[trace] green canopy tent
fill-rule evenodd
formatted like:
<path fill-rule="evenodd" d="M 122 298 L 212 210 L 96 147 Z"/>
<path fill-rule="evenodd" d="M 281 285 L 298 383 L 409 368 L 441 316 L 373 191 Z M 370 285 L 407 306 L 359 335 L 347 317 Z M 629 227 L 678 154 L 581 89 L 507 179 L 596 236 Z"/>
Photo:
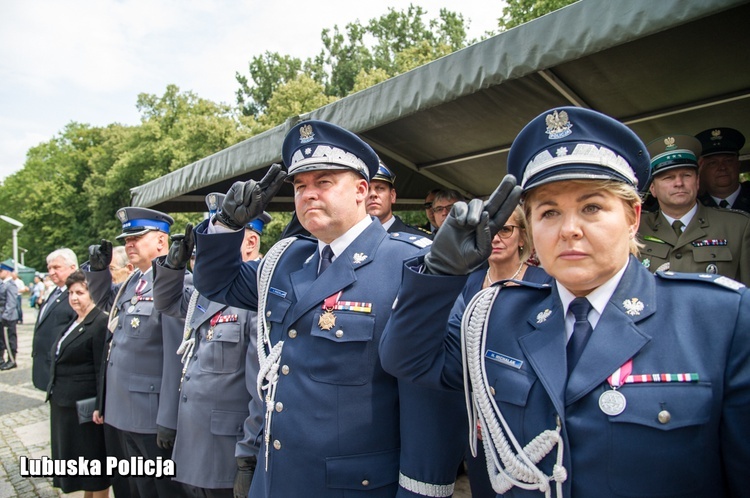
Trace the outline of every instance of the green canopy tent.
<path fill-rule="evenodd" d="M 573 105 L 596 109 L 624 122 L 645 141 L 670 133 L 697 133 L 709 127 L 733 127 L 750 136 L 750 28 L 750 5 L 747 0 L 584 0 L 454 53 L 304 115 L 289 119 L 286 123 L 131 190 L 132 204 L 173 212 L 205 212 L 204 196 L 213 191 L 225 192 L 235 180 L 260 179 L 272 162 L 279 162 L 281 145 L 286 131 L 301 119 L 320 119 L 334 122 L 360 134 L 397 174 L 398 210 L 420 207 L 427 191 L 436 187 L 455 188 L 470 196 L 487 196 L 506 172 L 507 151 L 519 130 L 536 115 L 554 106 Z M 293 204 L 291 187 L 286 185 L 273 200 L 270 210 L 291 210 Z M 750 144 L 740 153 L 744 162 L 750 158 Z"/>
<path fill-rule="evenodd" d="M 25 266 L 19 263 L 17 266 L 17 272 L 20 279 L 28 286 L 33 280 L 36 274 L 36 270 L 33 268 Z M 15 267 L 13 258 L 9 258 L 1 262 L 11 267 Z"/>

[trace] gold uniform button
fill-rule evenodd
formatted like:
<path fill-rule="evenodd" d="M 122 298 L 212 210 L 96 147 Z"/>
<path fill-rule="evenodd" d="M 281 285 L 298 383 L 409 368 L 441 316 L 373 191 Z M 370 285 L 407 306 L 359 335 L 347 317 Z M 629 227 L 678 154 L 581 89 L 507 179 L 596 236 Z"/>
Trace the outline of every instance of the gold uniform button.
<path fill-rule="evenodd" d="M 370 483 L 369 480 L 366 479 L 362 481 L 362 485 L 365 487 L 369 486 Z"/>
<path fill-rule="evenodd" d="M 339 329 L 340 330 L 337 330 L 335 334 L 337 338 L 339 338 L 343 337 L 344 334 L 343 330 Z"/>
<path fill-rule="evenodd" d="M 276 450 L 280 450 L 281 448 L 281 442 L 278 440 L 274 440 L 273 445 Z"/>
<path fill-rule="evenodd" d="M 271 312 L 270 310 L 266 312 L 266 316 L 269 317 L 272 315 L 272 310 Z"/>
<path fill-rule="evenodd" d="M 669 423 L 671 419 L 671 415 L 669 411 L 665 410 L 663 410 L 659 412 L 658 416 L 658 420 L 661 424 L 665 424 Z"/>
<path fill-rule="evenodd" d="M 279 412 L 283 411 L 283 403 L 279 402 L 278 401 L 275 405 L 275 409 L 278 413 Z"/>
<path fill-rule="evenodd" d="M 294 329 L 290 329 L 288 332 L 288 336 L 293 339 L 297 337 L 297 331 Z"/>
<path fill-rule="evenodd" d="M 288 375 L 290 371 L 290 369 L 288 365 L 283 365 L 281 369 L 282 374 L 284 375 Z"/>

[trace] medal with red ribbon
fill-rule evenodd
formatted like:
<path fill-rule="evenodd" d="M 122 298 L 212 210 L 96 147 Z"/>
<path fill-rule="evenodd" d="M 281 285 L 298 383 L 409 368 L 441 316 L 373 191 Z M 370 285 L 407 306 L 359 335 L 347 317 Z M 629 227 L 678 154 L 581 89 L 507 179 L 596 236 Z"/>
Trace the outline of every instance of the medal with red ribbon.
<path fill-rule="evenodd" d="M 336 316 L 332 311 L 350 311 L 362 313 L 372 313 L 372 303 L 367 302 L 347 301 L 340 301 L 343 290 L 336 294 L 329 297 L 324 300 L 322 307 L 324 311 L 319 318 L 318 324 L 321 329 L 326 331 L 330 330 L 335 326 Z"/>
<path fill-rule="evenodd" d="M 671 383 L 675 382 L 684 383 L 691 383 L 699 381 L 699 373 L 678 373 L 632 374 L 633 361 L 630 359 L 613 373 L 608 379 L 608 383 L 612 389 L 604 392 L 599 399 L 599 405 L 601 410 L 606 414 L 610 416 L 616 416 L 622 413 L 626 407 L 626 400 L 624 395 L 617 389 L 625 384 L 654 383 Z"/>
<path fill-rule="evenodd" d="M 618 390 L 632 371 L 632 359 L 630 359 L 613 373 L 608 379 L 611 389 L 603 392 L 599 399 L 599 407 L 607 416 L 616 416 L 621 414 L 625 409 L 627 404 L 626 399 L 622 393 Z"/>
<path fill-rule="evenodd" d="M 336 317 L 333 311 L 336 306 L 336 304 L 342 293 L 341 290 L 339 293 L 328 297 L 324 301 L 322 307 L 324 310 L 319 319 L 318 324 L 321 330 L 327 331 L 332 329 L 335 325 Z"/>
<path fill-rule="evenodd" d="M 217 324 L 219 321 L 222 315 L 222 311 L 221 310 L 215 314 L 211 319 L 209 323 L 210 323 L 210 326 L 208 331 L 206 335 L 206 340 L 211 341 L 213 337 L 214 329 Z"/>

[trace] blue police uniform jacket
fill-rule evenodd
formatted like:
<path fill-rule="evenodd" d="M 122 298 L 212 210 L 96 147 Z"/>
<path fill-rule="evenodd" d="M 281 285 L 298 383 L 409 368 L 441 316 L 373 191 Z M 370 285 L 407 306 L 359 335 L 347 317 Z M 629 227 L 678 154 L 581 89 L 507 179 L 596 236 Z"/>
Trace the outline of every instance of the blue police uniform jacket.
<path fill-rule="evenodd" d="M 401 262 L 418 254 L 421 248 L 390 237 L 379 223 L 371 223 L 318 278 L 317 274 L 320 258 L 315 240 L 301 237 L 290 246 L 279 260 L 270 282 L 265 317 L 270 325 L 270 340 L 274 344 L 284 340 L 268 449 L 263 442 L 249 496 L 352 496 L 367 491 L 367 497 L 393 497 L 396 493 L 399 468 L 399 405 L 397 380 L 381 368 L 378 352 L 378 344 L 393 304 L 401 274 Z M 239 251 L 243 233 L 207 234 L 205 222 L 196 228 L 197 261 L 195 271 L 195 287 L 210 299 L 255 310 L 257 306 L 256 262 L 241 263 Z M 362 311 L 335 310 L 336 322 L 332 330 L 324 330 L 318 325 L 324 299 L 340 293 L 339 300 L 364 303 Z"/>
<path fill-rule="evenodd" d="M 245 440 L 245 424 L 247 424 L 248 441 L 242 446 L 250 448 L 240 456 L 258 455 L 256 442 L 264 409 L 255 391 L 258 368 L 256 321 L 256 313 L 211 301 L 199 295 L 188 325 L 195 340 L 195 349 L 186 369 L 181 386 L 176 439 L 172 455 L 176 468 L 175 480 L 200 488 L 232 488 L 237 469 L 235 454 L 237 444 Z M 184 285 L 183 271 L 164 267 L 158 258 L 154 266 L 154 307 L 165 314 L 185 319 L 194 287 Z"/>
<path fill-rule="evenodd" d="M 97 306 L 103 310 L 117 310 L 117 323 L 106 357 L 106 393 L 104 404 L 106 423 L 120 430 L 144 434 L 156 434 L 157 425 L 176 430 L 181 368 L 180 359 L 175 353 L 180 344 L 184 325 L 183 320 L 163 315 L 153 308 L 153 272 L 142 273 L 137 269 L 125 283 L 112 285 L 110 270 L 89 271 L 84 264 L 83 268 L 86 275 L 90 293 Z M 140 278 L 147 282 L 138 296 L 135 291 Z M 187 284 L 191 283 L 191 274 L 182 273 Z M 117 297 L 121 285 L 126 286 L 122 293 Z"/>
<path fill-rule="evenodd" d="M 562 423 L 566 477 L 563 490 L 566 497 L 660 496 L 665 497 L 747 496 L 746 469 L 750 459 L 750 311 L 750 292 L 745 288 L 727 288 L 716 282 L 741 287 L 727 278 L 694 274 L 651 274 L 632 257 L 579 360 L 566 383 L 566 338 L 562 305 L 555 285 L 544 288 L 524 286 L 502 288 L 490 312 L 486 348 L 512 361 L 498 362 L 483 356 L 489 384 L 494 390 L 493 398 L 522 447 L 544 430 L 555 429 L 558 417 Z M 426 385 L 463 389 L 460 338 L 454 326 L 437 331 L 448 319 L 447 310 L 467 278 L 425 275 L 407 267 L 396 307 L 381 342 L 381 361 L 388 372 Z M 698 382 L 627 383 L 619 389 L 628 402 L 623 413 L 610 417 L 600 410 L 597 399 L 610 387 L 606 379 L 631 358 L 633 374 L 696 373 Z M 538 464 L 547 475 L 551 475 L 555 451 Z M 503 496 L 540 496 L 540 493 L 513 488 Z"/>

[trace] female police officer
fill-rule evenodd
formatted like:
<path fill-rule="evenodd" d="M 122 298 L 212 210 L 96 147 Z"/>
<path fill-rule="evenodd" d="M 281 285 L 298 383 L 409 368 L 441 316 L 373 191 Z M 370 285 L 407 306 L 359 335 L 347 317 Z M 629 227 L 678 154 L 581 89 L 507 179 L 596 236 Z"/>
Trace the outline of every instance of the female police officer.
<path fill-rule="evenodd" d="M 652 275 L 634 259 L 640 206 L 636 188 L 647 184 L 649 160 L 644 144 L 625 125 L 591 110 L 560 107 L 538 116 L 523 129 L 510 150 L 508 171 L 522 179 L 525 213 L 541 265 L 556 280 L 550 285 L 493 286 L 479 294 L 464 313 L 462 338 L 454 326 L 445 335 L 435 331 L 446 323 L 450 302 L 459 294 L 467 273 L 487 255 L 490 239 L 519 197 L 514 179 L 508 176 L 486 203 L 457 204 L 424 259 L 408 262 L 398 299 L 381 346 L 381 357 L 385 370 L 427 385 L 463 389 L 466 372 L 471 412 L 480 419 L 494 489 L 506 496 L 538 496 L 540 490 L 548 495 L 583 497 L 624 496 L 748 496 L 743 479 L 750 454 L 750 294 L 742 284 L 714 275 L 663 273 Z"/>

